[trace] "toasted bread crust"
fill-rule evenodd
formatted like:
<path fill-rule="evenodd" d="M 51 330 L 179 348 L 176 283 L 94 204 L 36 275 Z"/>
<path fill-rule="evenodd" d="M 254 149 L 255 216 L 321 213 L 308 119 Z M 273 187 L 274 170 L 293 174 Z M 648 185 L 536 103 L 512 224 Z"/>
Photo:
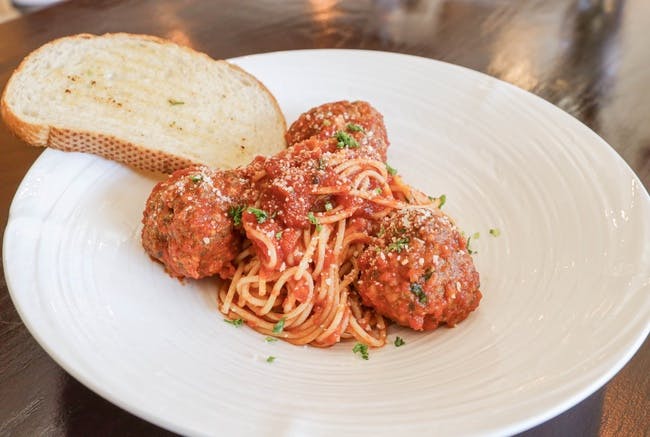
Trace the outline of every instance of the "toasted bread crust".
<path fill-rule="evenodd" d="M 169 174 L 176 170 L 196 163 L 186 158 L 169 154 L 158 150 L 153 150 L 140 145 L 124 141 L 115 137 L 94 132 L 86 132 L 52 127 L 47 142 L 47 146 L 58 150 L 90 153 L 98 155 L 114 161 L 121 162 L 129 166 L 143 170 Z"/>
<path fill-rule="evenodd" d="M 16 136 L 30 145 L 43 147 L 47 146 L 47 140 L 49 128 L 45 126 L 28 123 L 25 122 L 16 115 L 9 107 L 4 97 L 7 89 L 6 87 L 2 98 L 0 101 L 0 114 L 10 131 L 14 133 Z"/>
<path fill-rule="evenodd" d="M 68 129 L 52 125 L 31 123 L 23 119 L 10 107 L 6 95 L 14 78 L 21 72 L 30 59 L 64 40 L 73 39 L 109 38 L 113 36 L 123 36 L 178 47 L 190 53 L 227 66 L 246 75 L 269 97 L 284 131 L 286 131 L 286 121 L 275 97 L 262 82 L 238 66 L 222 60 L 215 60 L 206 54 L 155 36 L 124 33 L 108 33 L 100 36 L 84 33 L 57 39 L 49 42 L 33 51 L 19 64 L 8 81 L 0 99 L 0 115 L 12 133 L 28 144 L 39 147 L 49 147 L 60 150 L 92 153 L 143 170 L 169 174 L 176 170 L 201 162 L 195 162 L 185 157 L 172 154 L 142 144 L 138 144 L 98 131 L 85 131 Z M 278 150 L 270 150 L 269 153 L 274 153 Z"/>
<path fill-rule="evenodd" d="M 6 124 L 13 133 L 27 144 L 38 147 L 49 147 L 63 151 L 82 152 L 94 154 L 142 170 L 169 174 L 174 171 L 196 163 L 186 158 L 169 154 L 125 141 L 115 137 L 95 132 L 84 132 L 61 128 L 30 124 L 23 121 L 12 112 L 3 100 L 0 106 L 0 111 Z"/>

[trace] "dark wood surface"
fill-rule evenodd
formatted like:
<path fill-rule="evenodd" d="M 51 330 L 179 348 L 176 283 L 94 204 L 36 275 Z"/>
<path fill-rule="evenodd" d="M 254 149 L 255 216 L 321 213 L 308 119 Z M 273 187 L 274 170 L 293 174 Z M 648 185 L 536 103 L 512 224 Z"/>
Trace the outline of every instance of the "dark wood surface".
<path fill-rule="evenodd" d="M 650 0 L 440 0 L 313 1 L 235 0 L 102 0 L 72 1 L 0 25 L 0 89 L 24 55 L 53 38 L 81 32 L 100 33 L 121 31 L 152 34 L 168 38 L 220 58 L 271 51 L 307 48 L 360 48 L 400 52 L 424 56 L 466 66 L 500 78 L 543 97 L 584 122 L 611 144 L 640 177 L 647 190 L 650 182 Z M 74 380 L 43 351 L 23 325 L 9 297 L 3 273 L 0 279 L 0 435 L 164 435 L 168 433 L 110 404 Z M 650 343 L 648 339 L 628 364 L 603 388 L 561 415 L 524 433 L 528 436 L 582 435 L 625 436 L 650 435 Z M 0 229 L 5 229 L 10 202 L 19 182 L 41 151 L 21 144 L 0 124 Z"/>

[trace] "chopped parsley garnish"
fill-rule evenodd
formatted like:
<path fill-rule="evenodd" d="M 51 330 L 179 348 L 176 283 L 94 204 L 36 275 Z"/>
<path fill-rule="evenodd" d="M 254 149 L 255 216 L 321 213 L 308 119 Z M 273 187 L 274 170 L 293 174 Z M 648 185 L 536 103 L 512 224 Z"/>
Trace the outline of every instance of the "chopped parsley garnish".
<path fill-rule="evenodd" d="M 430 201 L 434 202 L 438 202 L 438 208 L 440 209 L 446 202 L 446 195 L 444 194 L 439 197 L 427 196 Z"/>
<path fill-rule="evenodd" d="M 353 123 L 349 123 L 348 125 L 347 123 L 346 129 L 351 132 L 361 132 L 365 133 L 365 131 L 363 127 L 359 125 Z"/>
<path fill-rule="evenodd" d="M 278 339 L 274 337 L 268 336 L 265 338 L 265 340 L 268 344 L 269 343 L 278 341 Z"/>
<path fill-rule="evenodd" d="M 274 334 L 278 334 L 282 332 L 283 331 L 286 319 L 287 318 L 283 317 L 275 324 L 272 331 Z"/>
<path fill-rule="evenodd" d="M 394 343 L 395 347 L 399 347 L 405 345 L 405 341 L 400 337 L 398 335 L 395 339 Z"/>
<path fill-rule="evenodd" d="M 329 126 L 331 125 L 331 121 L 326 119 L 324 121 L 323 119 L 322 125 L 325 126 Z"/>
<path fill-rule="evenodd" d="M 397 170 L 389 165 L 390 164 L 386 163 L 386 169 L 389 174 L 394 176 L 395 175 L 397 174 Z"/>
<path fill-rule="evenodd" d="M 228 211 L 228 217 L 232 218 L 234 226 L 240 226 L 241 224 L 242 215 L 245 208 L 246 207 L 239 205 L 241 206 L 231 206 Z"/>
<path fill-rule="evenodd" d="M 500 236 L 501 233 L 499 229 L 497 228 L 493 228 L 489 230 L 490 235 L 496 237 Z"/>
<path fill-rule="evenodd" d="M 381 195 L 383 191 L 382 188 L 379 187 L 375 189 L 374 192 L 377 195 Z"/>
<path fill-rule="evenodd" d="M 256 216 L 256 218 L 258 223 L 263 223 L 267 220 L 268 216 L 268 214 L 264 211 L 260 209 L 252 207 L 250 207 L 246 210 Z"/>
<path fill-rule="evenodd" d="M 387 247 L 389 251 L 395 251 L 399 253 L 406 248 L 409 242 L 409 238 L 407 237 L 403 237 L 396 240 Z"/>
<path fill-rule="evenodd" d="M 362 343 L 357 342 L 354 346 L 352 350 L 354 354 L 360 354 L 361 358 L 368 361 L 369 357 L 368 350 L 368 346 Z"/>
<path fill-rule="evenodd" d="M 203 176 L 200 174 L 197 174 L 190 176 L 190 180 L 195 183 L 200 182 L 203 180 Z"/>
<path fill-rule="evenodd" d="M 426 304 L 428 301 L 427 295 L 424 292 L 421 285 L 418 283 L 412 283 L 410 286 L 410 290 L 415 296 L 420 304 Z"/>
<path fill-rule="evenodd" d="M 243 325 L 244 321 L 242 318 L 238 318 L 238 319 L 231 320 L 227 319 L 224 319 L 225 322 L 230 324 L 236 327 L 239 327 Z"/>
<path fill-rule="evenodd" d="M 478 239 L 480 238 L 480 234 L 479 232 L 475 232 L 472 236 L 473 239 Z"/>
<path fill-rule="evenodd" d="M 429 269 L 427 269 L 424 274 L 423 277 L 423 278 L 425 282 L 429 280 L 433 274 L 433 271 Z"/>
<path fill-rule="evenodd" d="M 384 225 L 381 225 L 378 234 L 377 232 L 377 237 L 381 238 L 382 237 L 384 236 L 386 230 L 385 229 Z"/>
<path fill-rule="evenodd" d="M 314 213 L 310 211 L 308 214 L 308 219 L 311 224 L 315 225 L 316 228 L 315 228 L 318 233 L 321 229 L 321 226 L 317 219 L 314 215 Z"/>
<path fill-rule="evenodd" d="M 173 99 L 168 99 L 168 103 L 172 105 L 173 106 L 178 105 L 182 105 L 186 102 Z"/>
<path fill-rule="evenodd" d="M 341 149 L 346 148 L 352 149 L 353 148 L 358 148 L 359 146 L 358 142 L 349 134 L 343 131 L 336 131 L 335 137 L 337 140 L 337 148 Z"/>
<path fill-rule="evenodd" d="M 270 357 L 267 357 L 266 361 L 267 363 L 271 363 L 275 361 L 276 357 L 272 356 L 268 356 Z"/>
<path fill-rule="evenodd" d="M 324 206 L 325 210 L 327 211 L 331 211 L 333 208 L 333 206 L 331 202 L 329 201 L 327 201 Z"/>
<path fill-rule="evenodd" d="M 317 168 L 319 170 L 325 170 L 325 169 L 327 165 L 327 161 L 326 159 L 321 157 L 321 158 L 318 159 L 318 163 Z"/>
<path fill-rule="evenodd" d="M 282 237 L 283 231 L 278 231 L 275 235 L 276 240 L 280 240 Z"/>
<path fill-rule="evenodd" d="M 473 236 L 469 236 L 467 239 L 466 243 L 466 247 L 468 252 L 470 255 L 478 253 L 477 251 L 473 250 L 470 248 L 470 244 L 472 237 Z"/>

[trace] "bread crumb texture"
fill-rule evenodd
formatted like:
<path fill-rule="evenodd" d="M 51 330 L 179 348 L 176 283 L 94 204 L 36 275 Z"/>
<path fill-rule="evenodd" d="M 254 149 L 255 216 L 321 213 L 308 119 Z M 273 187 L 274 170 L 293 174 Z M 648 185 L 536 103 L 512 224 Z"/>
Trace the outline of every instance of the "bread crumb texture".
<path fill-rule="evenodd" d="M 204 54 L 154 37 L 126 34 L 109 34 L 104 36 L 81 35 L 59 39 L 45 45 L 26 58 L 9 81 L 3 97 L 3 115 L 7 124 L 15 133 L 34 145 L 45 145 L 59 149 L 94 153 L 140 168 L 167 173 L 192 163 L 199 163 L 218 168 L 231 168 L 246 164 L 257 154 L 270 155 L 284 148 L 285 120 L 274 98 L 261 82 L 240 68 L 223 61 L 216 61 Z"/>

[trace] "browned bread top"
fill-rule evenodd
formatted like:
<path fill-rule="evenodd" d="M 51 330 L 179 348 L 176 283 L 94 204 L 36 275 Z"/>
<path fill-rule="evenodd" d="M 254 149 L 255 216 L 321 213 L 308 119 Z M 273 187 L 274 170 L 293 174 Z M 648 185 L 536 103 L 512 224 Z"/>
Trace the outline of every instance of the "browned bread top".
<path fill-rule="evenodd" d="M 167 173 L 194 163 L 200 163 L 219 168 L 231 168 L 249 163 L 256 154 L 270 155 L 286 147 L 284 136 L 286 125 L 283 115 L 275 99 L 261 82 L 240 68 L 227 62 L 214 60 L 204 54 L 155 37 L 120 33 L 98 36 L 83 34 L 57 39 L 32 52 L 18 67 L 7 84 L 0 102 L 0 111 L 5 122 L 14 133 L 29 144 L 66 150 L 94 153 L 141 169 Z"/>

